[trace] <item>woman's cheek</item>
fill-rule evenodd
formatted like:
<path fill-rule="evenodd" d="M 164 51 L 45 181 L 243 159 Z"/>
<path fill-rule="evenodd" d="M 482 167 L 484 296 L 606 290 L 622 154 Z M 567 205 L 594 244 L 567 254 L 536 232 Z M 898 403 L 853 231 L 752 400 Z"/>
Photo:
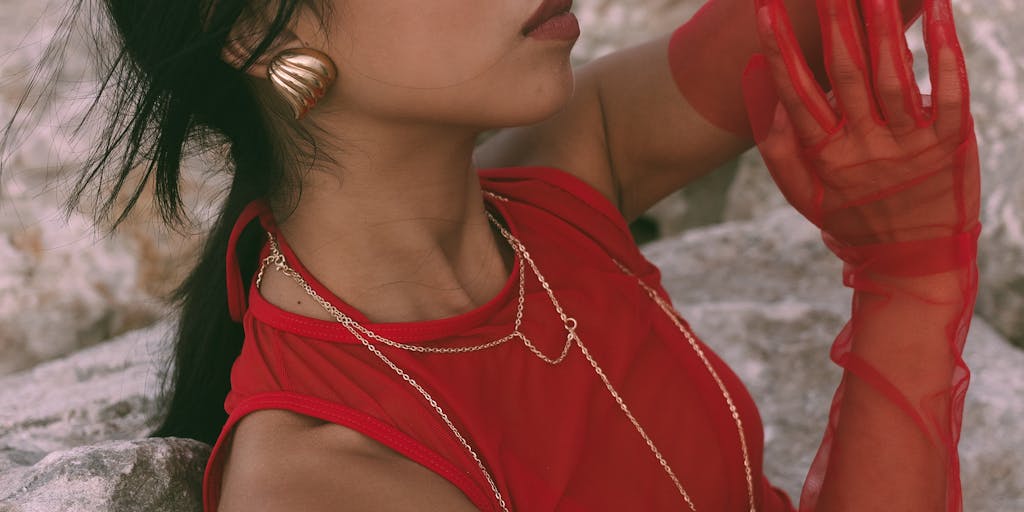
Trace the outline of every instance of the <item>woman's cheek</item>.
<path fill-rule="evenodd" d="M 511 16 L 499 17 L 468 13 L 454 15 L 435 5 L 431 9 L 420 10 L 421 16 L 410 16 L 409 12 L 398 14 L 387 12 L 365 23 L 355 23 L 354 30 L 338 35 L 344 39 L 342 54 L 348 59 L 349 71 L 357 73 L 371 80 L 396 87 L 423 89 L 434 89 L 452 87 L 472 81 L 498 66 L 522 43 Z"/>

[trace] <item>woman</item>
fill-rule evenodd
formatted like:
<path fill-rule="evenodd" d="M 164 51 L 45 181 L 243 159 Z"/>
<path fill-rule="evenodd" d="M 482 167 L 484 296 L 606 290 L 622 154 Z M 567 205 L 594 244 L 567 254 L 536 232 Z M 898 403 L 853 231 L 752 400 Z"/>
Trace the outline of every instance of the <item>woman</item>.
<path fill-rule="evenodd" d="M 792 204 L 820 228 L 829 247 L 845 262 L 844 282 L 854 290 L 853 316 L 833 345 L 832 358 L 845 369 L 822 444 L 800 496 L 800 510 L 960 510 L 957 439 L 968 372 L 960 356 L 976 288 L 974 257 L 978 229 L 978 160 L 968 105 L 966 79 L 948 0 L 925 1 L 924 15 L 933 91 L 922 98 L 907 60 L 900 7 L 893 1 L 818 0 L 823 63 L 802 57 L 798 34 L 812 56 L 820 47 L 808 1 L 791 21 L 780 0 L 715 1 L 674 34 L 588 64 L 574 77 L 568 55 L 579 30 L 565 3 L 509 0 L 181 1 L 106 1 L 125 51 L 113 70 L 124 99 L 98 156 L 115 155 L 123 179 L 140 156 L 152 157 L 159 198 L 169 219 L 178 211 L 177 181 L 182 147 L 208 133 L 227 140 L 234 169 L 232 187 L 195 270 L 176 294 L 183 308 L 167 417 L 154 436 L 189 436 L 215 444 L 204 478 L 205 510 L 794 510 L 790 500 L 763 477 L 761 420 L 741 382 L 672 309 L 656 268 L 639 253 L 626 226 L 651 204 L 757 142 L 777 184 Z M 514 126 L 478 146 L 478 134 L 488 129 Z"/>

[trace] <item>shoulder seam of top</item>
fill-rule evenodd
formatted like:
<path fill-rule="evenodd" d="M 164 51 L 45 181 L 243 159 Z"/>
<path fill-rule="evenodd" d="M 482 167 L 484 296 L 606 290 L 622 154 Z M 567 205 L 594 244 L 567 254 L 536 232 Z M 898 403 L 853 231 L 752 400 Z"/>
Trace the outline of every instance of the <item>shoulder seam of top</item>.
<path fill-rule="evenodd" d="M 480 175 L 489 178 L 502 179 L 503 175 L 514 176 L 518 175 L 537 179 L 571 194 L 601 214 L 621 231 L 631 236 L 628 226 L 625 219 L 612 202 L 589 184 L 577 176 L 560 168 L 551 166 L 525 166 L 521 167 L 513 167 L 484 169 L 480 171 Z"/>

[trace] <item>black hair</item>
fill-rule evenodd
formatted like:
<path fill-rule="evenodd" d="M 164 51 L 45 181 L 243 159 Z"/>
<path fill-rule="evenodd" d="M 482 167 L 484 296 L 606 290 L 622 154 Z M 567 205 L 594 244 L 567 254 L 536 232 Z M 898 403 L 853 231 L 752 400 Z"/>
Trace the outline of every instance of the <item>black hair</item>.
<path fill-rule="evenodd" d="M 158 402 L 160 422 L 151 437 L 186 437 L 213 444 L 227 420 L 223 402 L 230 388 L 230 367 L 242 349 L 243 327 L 231 319 L 228 308 L 225 263 L 228 240 L 235 221 L 248 202 L 258 198 L 270 198 L 296 183 L 287 171 L 295 152 L 282 149 L 280 124 L 246 72 L 272 45 L 304 3 L 315 8 L 314 0 L 75 0 L 69 8 L 44 58 L 54 58 L 68 46 L 70 29 L 83 15 L 94 16 L 90 28 L 97 46 L 101 75 L 100 86 L 87 117 L 102 111 L 104 127 L 65 205 L 65 216 L 77 208 L 87 190 L 98 188 L 100 217 L 116 216 L 110 232 L 123 222 L 153 179 L 156 208 L 164 222 L 173 227 L 185 226 L 187 216 L 179 188 L 185 156 L 218 148 L 227 148 L 226 171 L 232 174 L 230 186 L 191 272 L 167 297 L 181 312 L 163 371 Z M 222 60 L 222 49 L 242 24 L 261 27 L 249 59 L 238 69 Z M 263 238 L 257 226 L 250 226 L 239 239 L 237 252 L 245 283 L 253 276 Z M 6 128 L 0 149 L 9 149 L 18 112 L 33 105 L 24 98 Z"/>

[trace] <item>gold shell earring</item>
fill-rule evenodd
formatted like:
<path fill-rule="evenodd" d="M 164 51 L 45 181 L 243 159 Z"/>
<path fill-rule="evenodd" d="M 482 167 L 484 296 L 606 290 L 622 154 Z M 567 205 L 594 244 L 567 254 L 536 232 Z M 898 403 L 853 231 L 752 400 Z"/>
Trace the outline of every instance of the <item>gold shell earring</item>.
<path fill-rule="evenodd" d="M 268 77 L 277 92 L 290 106 L 296 120 L 302 119 L 326 93 L 337 77 L 337 69 L 331 58 L 322 52 L 308 48 L 297 48 L 282 51 L 274 57 L 268 68 Z"/>

